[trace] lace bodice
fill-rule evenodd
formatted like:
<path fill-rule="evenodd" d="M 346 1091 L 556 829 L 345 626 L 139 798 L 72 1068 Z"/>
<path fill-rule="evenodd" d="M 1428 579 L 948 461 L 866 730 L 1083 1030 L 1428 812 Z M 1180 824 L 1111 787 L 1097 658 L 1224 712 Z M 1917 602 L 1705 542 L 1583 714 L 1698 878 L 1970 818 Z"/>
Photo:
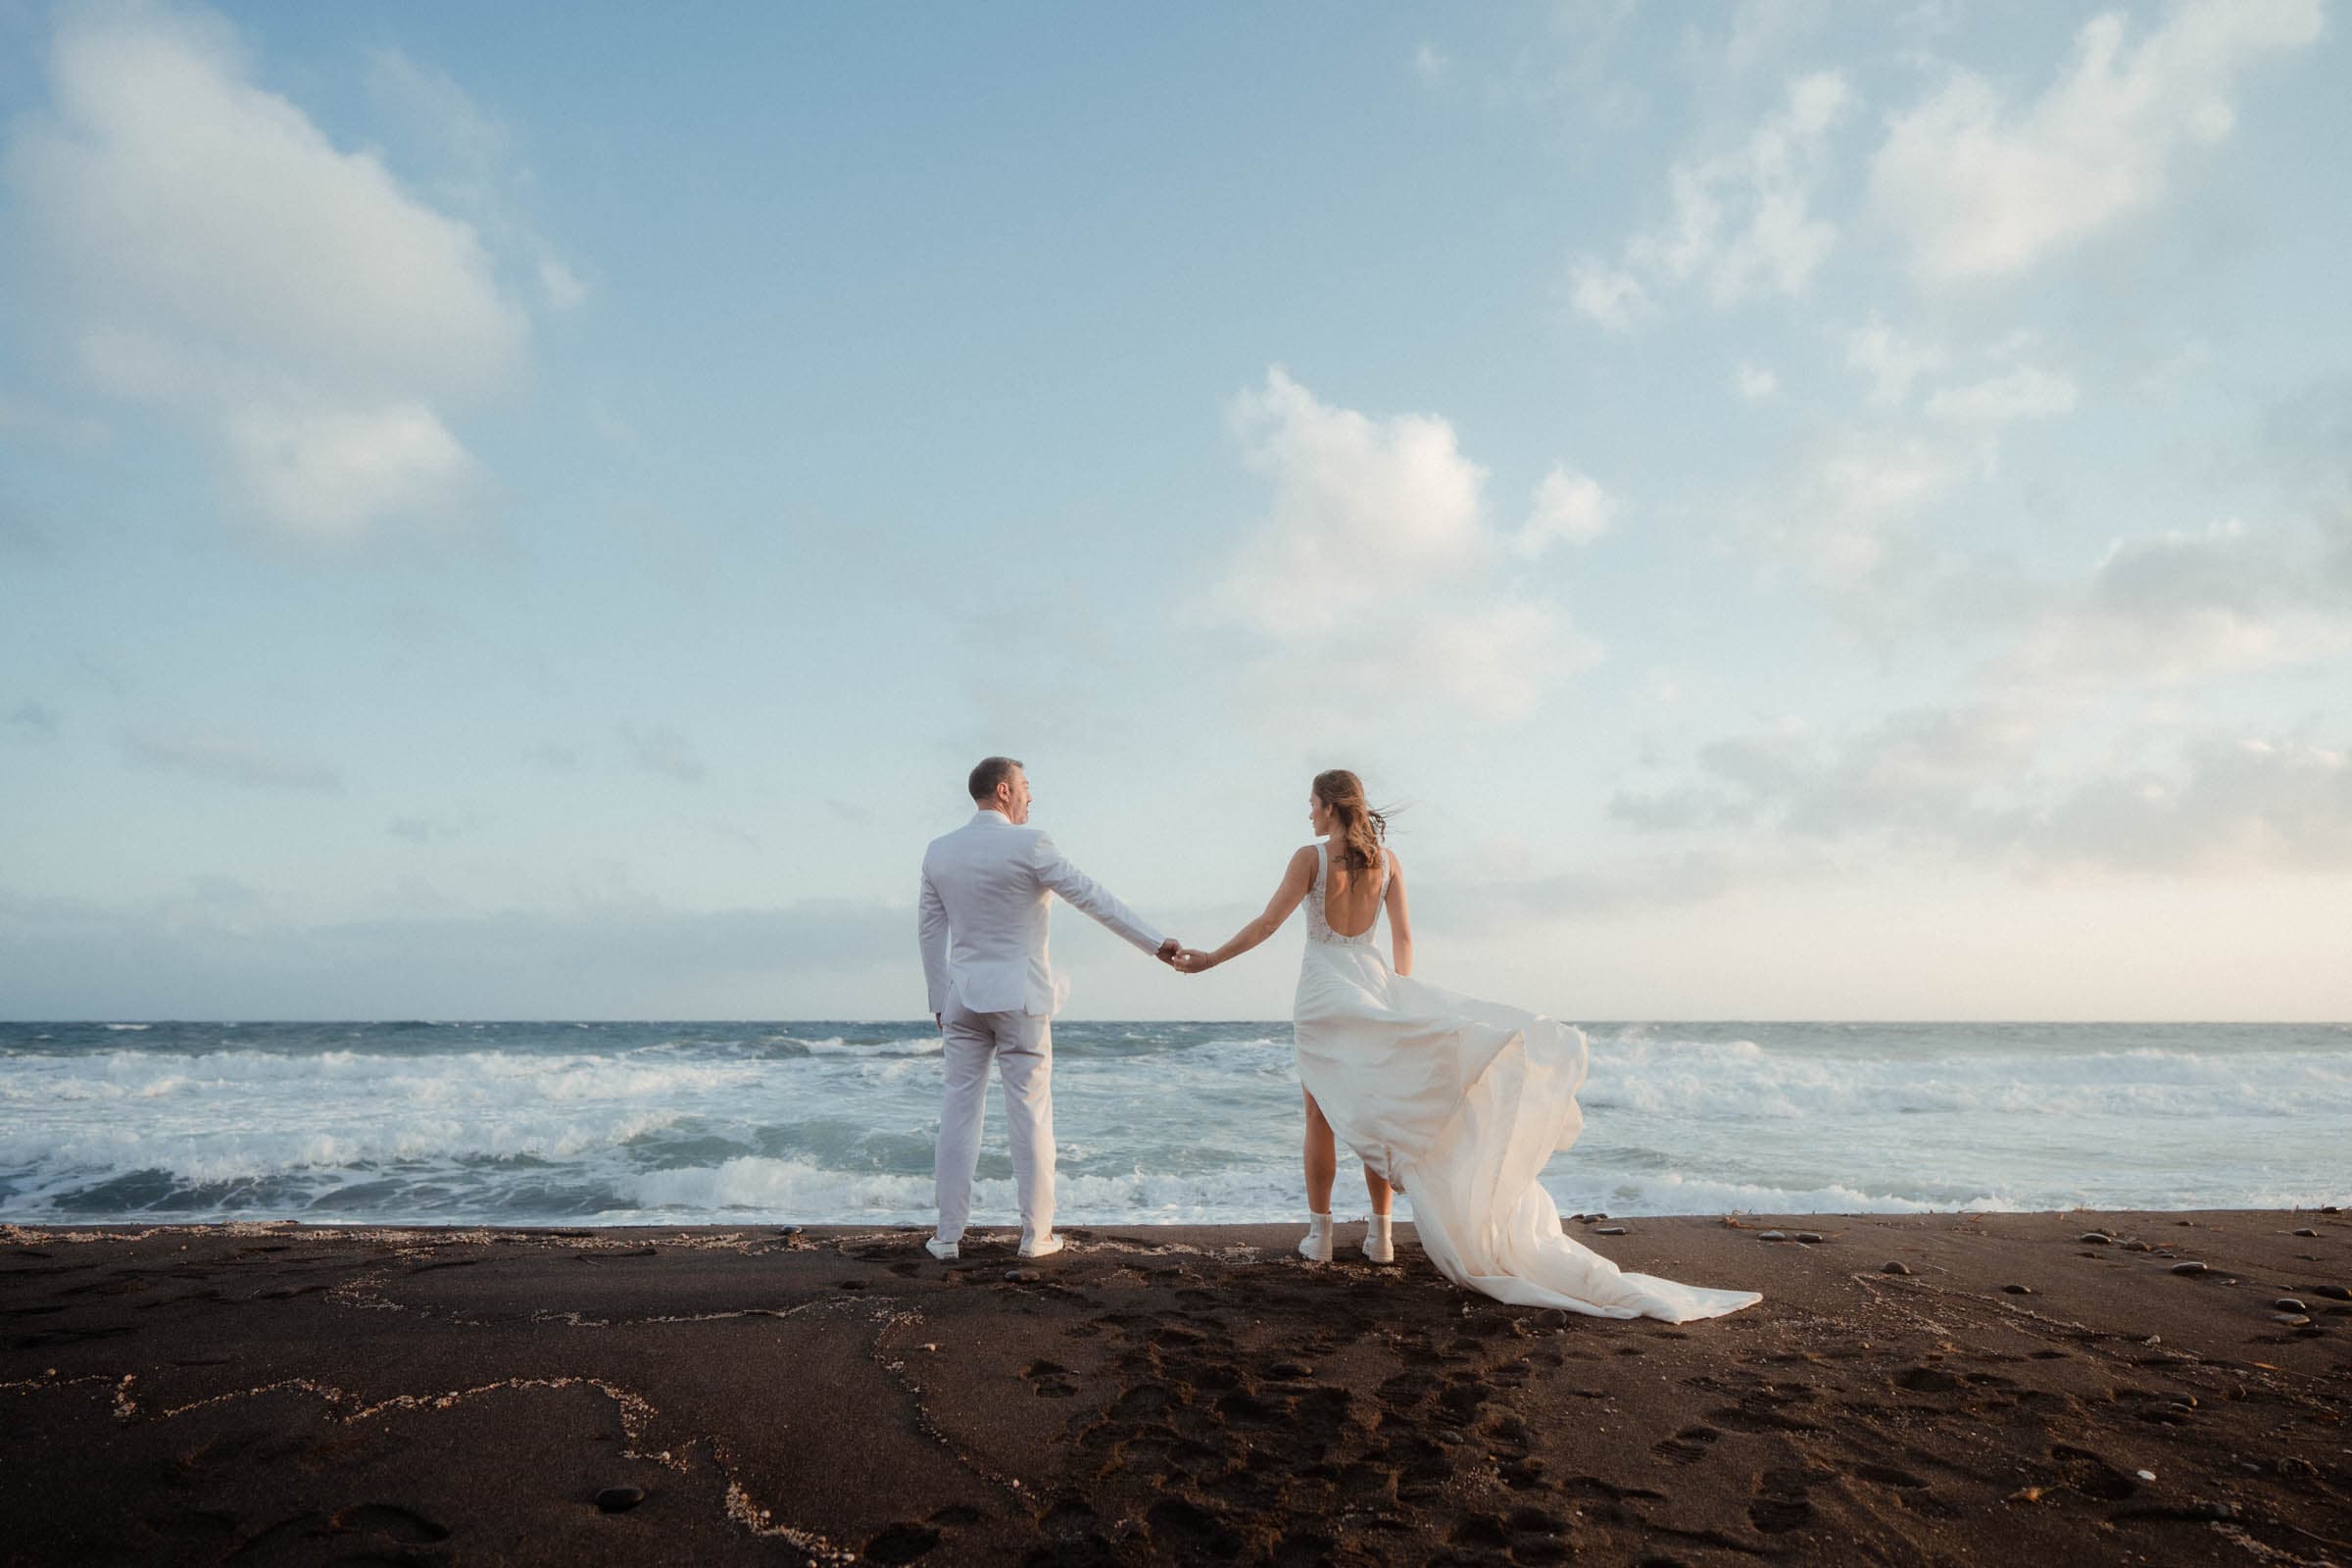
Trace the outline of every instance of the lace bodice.
<path fill-rule="evenodd" d="M 1316 846 L 1317 865 L 1314 882 L 1306 901 L 1307 930 L 1310 941 L 1333 946 L 1372 946 L 1379 930 L 1388 870 L 1386 855 L 1382 857 L 1375 898 L 1373 921 L 1361 934 L 1342 935 L 1333 930 L 1327 919 L 1325 901 L 1329 864 L 1328 846 L 1320 841 Z"/>

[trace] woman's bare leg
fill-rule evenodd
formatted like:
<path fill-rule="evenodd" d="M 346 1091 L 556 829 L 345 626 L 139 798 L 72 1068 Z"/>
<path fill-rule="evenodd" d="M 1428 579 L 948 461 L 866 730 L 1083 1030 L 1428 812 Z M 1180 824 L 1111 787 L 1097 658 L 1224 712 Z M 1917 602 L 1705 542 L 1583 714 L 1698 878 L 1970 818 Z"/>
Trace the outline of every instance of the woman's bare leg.
<path fill-rule="evenodd" d="M 1335 1135 L 1310 1092 L 1304 1093 L 1305 1124 L 1303 1143 L 1304 1181 L 1310 1213 L 1329 1214 L 1337 1167 Z"/>
<path fill-rule="evenodd" d="M 1385 1216 L 1391 1213 L 1394 1191 L 1391 1184 L 1367 1165 L 1363 1171 L 1372 1213 L 1377 1216 Z"/>

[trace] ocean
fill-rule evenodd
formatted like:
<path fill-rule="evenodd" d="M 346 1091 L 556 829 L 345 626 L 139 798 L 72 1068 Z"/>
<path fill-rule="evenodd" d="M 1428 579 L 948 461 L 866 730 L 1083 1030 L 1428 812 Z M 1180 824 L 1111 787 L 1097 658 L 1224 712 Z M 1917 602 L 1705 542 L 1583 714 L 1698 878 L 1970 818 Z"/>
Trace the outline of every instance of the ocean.
<path fill-rule="evenodd" d="M 0 1023 L 0 1220 L 24 1223 L 183 1222 L 223 1219 L 481 1225 L 926 1223 L 938 1108 L 939 1042 L 924 1023 Z M 2352 1025 L 2091 1024 L 1636 1023 L 1592 1025 L 1584 1137 L 1544 1174 L 1562 1210 L 1640 1214 L 2305 1206 L 2352 1201 Z M 1285 1023 L 1056 1022 L 1054 1033 L 1060 1223 L 1255 1222 L 1298 1218 L 1299 1101 Z M 993 1088 L 973 1222 L 1016 1221 L 998 1093 Z M 1362 1192 L 1345 1151 L 1336 1212 L 1361 1213 Z"/>

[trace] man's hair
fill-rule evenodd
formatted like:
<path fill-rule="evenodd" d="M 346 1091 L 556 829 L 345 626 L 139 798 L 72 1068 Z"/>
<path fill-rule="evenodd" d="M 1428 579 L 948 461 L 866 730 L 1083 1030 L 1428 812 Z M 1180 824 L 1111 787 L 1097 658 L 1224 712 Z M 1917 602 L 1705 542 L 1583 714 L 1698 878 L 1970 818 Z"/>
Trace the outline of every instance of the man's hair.
<path fill-rule="evenodd" d="M 968 792 L 975 803 L 987 802 L 993 798 L 999 785 L 1009 779 L 1014 772 L 1025 765 L 1017 760 L 1000 756 L 992 756 L 982 760 L 971 770 L 968 780 Z"/>

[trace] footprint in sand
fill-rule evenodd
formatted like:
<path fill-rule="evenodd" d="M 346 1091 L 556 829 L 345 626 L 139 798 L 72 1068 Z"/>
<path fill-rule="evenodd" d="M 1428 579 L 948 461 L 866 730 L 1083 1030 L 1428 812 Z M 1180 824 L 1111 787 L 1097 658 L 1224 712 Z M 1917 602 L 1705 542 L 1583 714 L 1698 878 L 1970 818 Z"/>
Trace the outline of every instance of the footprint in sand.
<path fill-rule="evenodd" d="M 1070 1397 L 1078 1392 L 1075 1384 L 1066 1381 L 1070 1370 L 1050 1360 L 1034 1360 L 1020 1375 L 1033 1384 L 1033 1393 L 1042 1397 Z"/>
<path fill-rule="evenodd" d="M 942 1538 L 940 1531 L 925 1525 L 902 1522 L 890 1525 L 867 1542 L 862 1553 L 865 1560 L 888 1565 L 901 1565 L 914 1562 L 940 1544 Z"/>
<path fill-rule="evenodd" d="M 1688 1428 L 1652 1446 L 1651 1453 L 1679 1465 L 1692 1464 L 1705 1457 L 1712 1446 L 1723 1436 L 1718 1430 L 1702 1425 Z"/>
<path fill-rule="evenodd" d="M 1228 1524 L 1222 1514 L 1180 1497 L 1167 1497 L 1153 1504 L 1145 1516 L 1153 1542 L 1181 1560 L 1204 1557 L 1229 1561 L 1239 1555 L 1243 1544 L 1241 1536 Z"/>
<path fill-rule="evenodd" d="M 1807 1494 L 1810 1487 L 1836 1478 L 1829 1472 L 1810 1468 L 1785 1467 L 1766 1470 L 1757 1478 L 1755 1494 L 1747 1511 L 1751 1524 L 1764 1534 L 1783 1534 L 1800 1528 L 1810 1521 L 1814 1512 Z"/>
<path fill-rule="evenodd" d="M 2087 1496 L 2103 1501 L 2118 1501 L 2132 1495 L 2137 1490 L 2137 1482 L 2095 1452 L 2062 1445 L 2053 1445 L 2048 1450 L 2051 1458 L 2060 1464 L 2064 1484 Z"/>
<path fill-rule="evenodd" d="M 1912 1393 L 1940 1394 L 1957 1392 L 1962 1386 L 1961 1380 L 1952 1373 L 1936 1368 L 1922 1365 L 1909 1368 L 1895 1375 L 1892 1381 L 1895 1387 Z"/>
<path fill-rule="evenodd" d="M 419 1513 L 395 1504 L 369 1503 L 343 1508 L 331 1516 L 328 1523 L 335 1531 L 372 1534 L 403 1543 L 418 1544 L 442 1541 L 452 1535 L 449 1529 Z"/>

